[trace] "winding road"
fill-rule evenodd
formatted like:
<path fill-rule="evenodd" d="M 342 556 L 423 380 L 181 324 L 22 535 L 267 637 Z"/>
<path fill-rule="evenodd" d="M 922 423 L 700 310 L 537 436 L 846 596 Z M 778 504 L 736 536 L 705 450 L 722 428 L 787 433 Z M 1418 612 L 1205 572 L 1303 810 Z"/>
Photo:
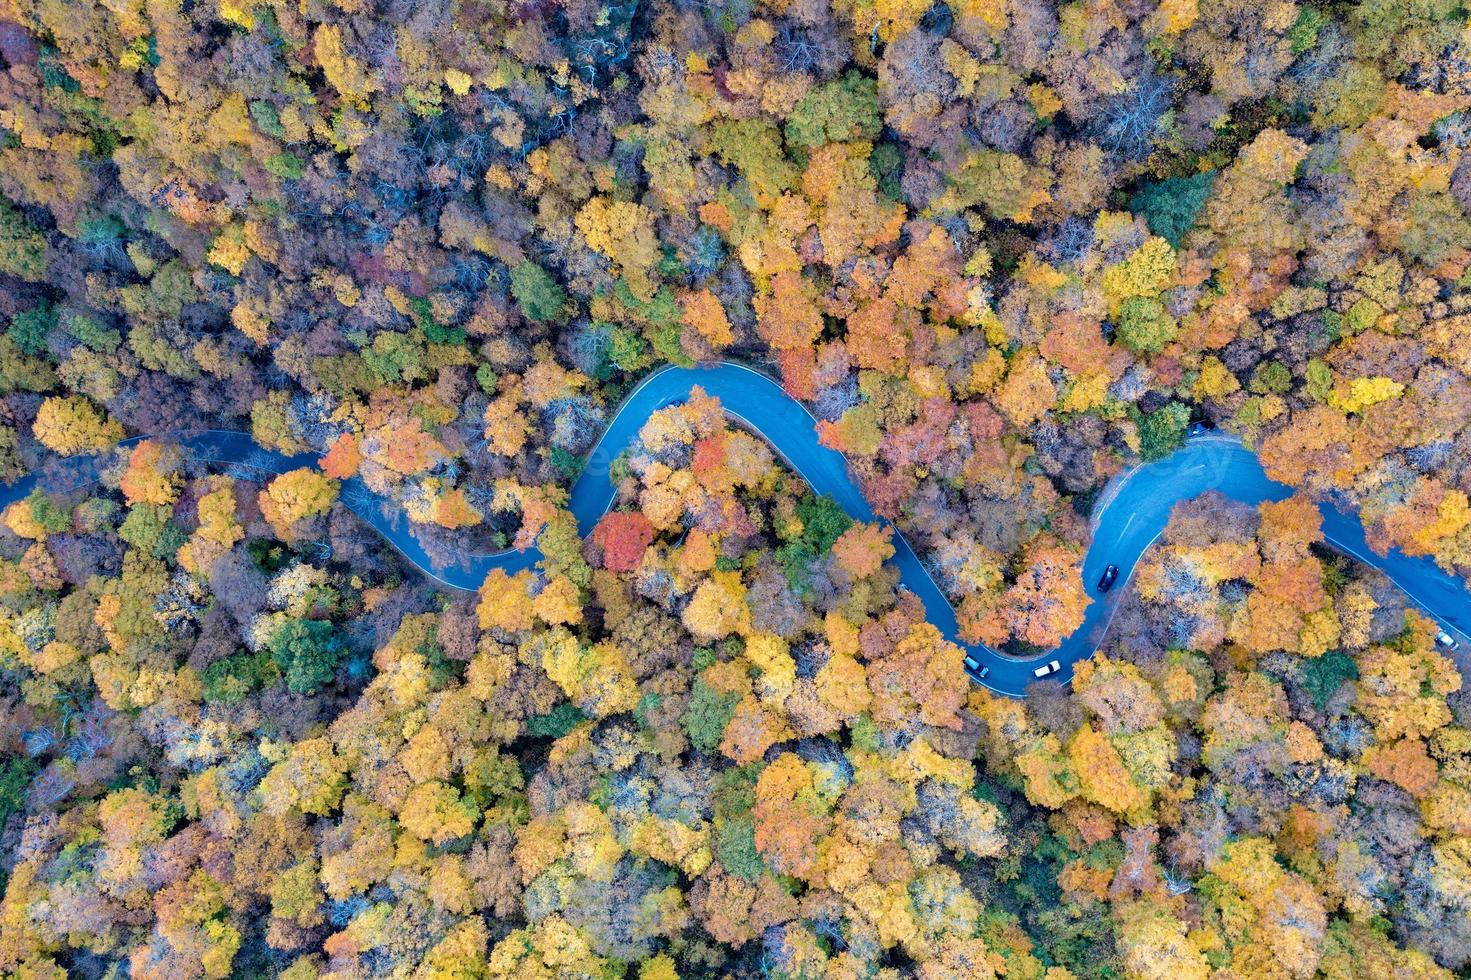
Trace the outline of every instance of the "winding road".
<path fill-rule="evenodd" d="M 1174 503 L 1213 490 L 1247 503 L 1284 499 L 1293 490 L 1269 479 L 1255 455 L 1232 437 L 1210 434 L 1191 438 L 1182 449 L 1164 459 L 1138 467 L 1113 482 L 1093 514 L 1094 536 L 1081 571 L 1091 600 L 1083 624 L 1056 649 L 1026 663 L 959 640 L 956 612 L 901 533 L 892 535 L 901 582 L 923 602 L 929 621 L 987 669 L 985 678 L 971 678 L 999 694 L 1022 696 L 1036 666 L 1056 658 L 1063 666 L 1056 679 L 1068 683 L 1075 662 L 1090 655 L 1103 637 L 1126 581 L 1140 556 L 1163 530 Z M 570 493 L 570 507 L 585 537 L 611 505 L 615 490 L 608 477 L 610 463 L 630 444 L 652 411 L 685 401 L 695 385 L 719 398 L 726 413 L 761 435 L 817 493 L 833 496 L 855 521 L 880 522 L 848 474 L 845 457 L 818 442 L 815 418 L 767 375 L 744 365 L 729 362 L 694 368 L 668 367 L 648 375 L 625 399 L 592 450 Z M 1363 527 L 1354 516 L 1322 503 L 1324 537 L 1335 548 L 1385 572 L 1416 604 L 1464 640 L 1471 640 L 1471 598 L 1460 580 L 1426 559 L 1408 557 L 1396 550 L 1381 557 L 1366 545 Z M 357 476 L 343 482 L 341 501 L 429 577 L 451 588 L 474 591 L 495 567 L 511 573 L 534 566 L 541 556 L 534 550 L 459 555 L 453 567 L 438 567 L 411 533 L 403 510 L 370 491 Z M 287 455 L 262 448 L 245 432 L 209 430 L 176 437 L 186 455 L 246 478 L 282 473 L 318 462 L 317 453 Z M 29 495 L 37 486 L 54 493 L 77 489 L 98 480 L 99 458 L 88 457 L 63 460 L 45 474 L 31 474 L 0 490 L 0 509 Z M 1096 583 L 1109 563 L 1121 568 L 1120 580 L 1106 597 L 1098 592 Z M 136 436 L 120 444 L 126 448 L 144 438 Z"/>

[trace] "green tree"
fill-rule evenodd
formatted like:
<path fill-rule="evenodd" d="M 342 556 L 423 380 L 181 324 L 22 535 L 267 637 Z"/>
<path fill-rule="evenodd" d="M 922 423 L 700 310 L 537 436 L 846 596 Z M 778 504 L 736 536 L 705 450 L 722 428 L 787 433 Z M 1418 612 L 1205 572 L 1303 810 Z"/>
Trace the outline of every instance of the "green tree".
<path fill-rule="evenodd" d="M 713 842 L 715 854 L 724 868 L 732 874 L 750 881 L 758 880 L 767 870 L 756 846 L 752 813 L 755 803 L 755 788 L 761 767 L 758 763 L 724 770 L 715 778 L 713 795 L 715 832 Z"/>
<path fill-rule="evenodd" d="M 203 672 L 204 696 L 207 701 L 231 705 L 237 704 L 255 690 L 272 681 L 280 675 L 270 653 L 263 651 L 256 653 L 242 653 L 220 659 L 210 664 Z"/>
<path fill-rule="evenodd" d="M 1258 364 L 1248 385 L 1250 391 L 1257 394 L 1285 394 L 1290 390 L 1292 381 L 1290 369 L 1279 361 L 1267 361 Z"/>
<path fill-rule="evenodd" d="M 527 260 L 511 270 L 511 292 L 524 316 L 533 321 L 542 322 L 560 319 L 563 308 L 567 301 L 567 294 L 552 276 L 540 266 Z"/>
<path fill-rule="evenodd" d="M 7 200 L 0 196 L 0 272 L 28 281 L 39 281 L 44 278 L 46 267 L 46 242 L 44 236 Z"/>
<path fill-rule="evenodd" d="M 26 790 L 38 767 L 34 761 L 25 758 L 13 757 L 0 762 L 0 828 L 3 828 L 10 815 L 23 809 Z"/>
<path fill-rule="evenodd" d="M 1320 711 L 1324 709 L 1328 701 L 1345 681 L 1356 679 L 1359 675 L 1356 663 L 1352 657 L 1340 651 L 1334 650 L 1304 661 L 1302 668 L 1302 685 L 1312 699 L 1315 706 Z"/>
<path fill-rule="evenodd" d="M 833 545 L 854 523 L 834 497 L 824 495 L 799 502 L 796 509 L 803 526 L 802 536 L 818 554 L 825 554 Z"/>
<path fill-rule="evenodd" d="M 1018 156 L 982 148 L 973 153 L 947 176 L 952 190 L 941 198 L 938 206 L 958 210 L 970 207 L 981 207 L 997 220 L 1008 220 L 1022 208 L 1028 197 L 1027 185 L 1028 171 L 1026 163 Z"/>
<path fill-rule="evenodd" d="M 1311 6 L 1302 6 L 1296 20 L 1287 33 L 1293 55 L 1301 55 L 1317 45 L 1319 33 L 1328 22 L 1329 18 L 1321 11 Z"/>
<path fill-rule="evenodd" d="M 48 301 L 42 300 L 32 309 L 17 314 L 12 318 L 7 334 L 24 354 L 34 356 L 43 354 L 46 350 L 49 333 L 58 321 L 54 307 Z"/>
<path fill-rule="evenodd" d="M 735 166 L 757 194 L 775 198 L 796 187 L 799 176 L 797 169 L 784 155 L 781 136 L 774 123 L 760 118 L 718 122 L 711 128 L 710 147 L 724 163 Z"/>
<path fill-rule="evenodd" d="M 1141 456 L 1148 462 L 1168 455 L 1183 446 L 1189 419 L 1189 410 L 1184 404 L 1173 402 L 1158 410 L 1145 414 L 1138 422 Z"/>
<path fill-rule="evenodd" d="M 60 507 L 38 488 L 33 490 L 26 500 L 30 510 L 31 519 L 47 534 L 60 534 L 71 530 L 73 523 L 69 510 Z"/>
<path fill-rule="evenodd" d="M 824 496 L 801 501 L 796 508 L 801 527 L 800 533 L 777 549 L 776 556 L 783 568 L 789 584 L 800 592 L 805 591 L 809 565 L 829 552 L 839 537 L 853 525 L 853 521 L 832 496 Z"/>
<path fill-rule="evenodd" d="M 283 179 L 292 180 L 300 179 L 305 171 L 301 159 L 291 152 L 281 152 L 268 157 L 264 160 L 264 168 L 273 175 Z"/>
<path fill-rule="evenodd" d="M 710 686 L 701 678 L 697 678 L 693 686 L 690 700 L 681 719 L 681 723 L 694 746 L 704 752 L 711 752 L 718 745 L 739 701 L 739 697 L 732 693 L 721 692 Z"/>
<path fill-rule="evenodd" d="M 1206 172 L 1187 177 L 1174 177 L 1144 186 L 1131 197 L 1130 207 L 1133 212 L 1144 217 L 1151 231 L 1170 242 L 1177 249 L 1185 233 L 1189 231 L 1210 193 L 1214 177 L 1214 172 Z"/>
<path fill-rule="evenodd" d="M 1448 193 L 1419 193 L 1413 197 L 1408 212 L 1409 221 L 1401 239 L 1401 247 L 1406 255 L 1419 260 L 1428 267 L 1438 266 L 1471 238 L 1471 219 L 1467 218 L 1457 200 Z"/>
<path fill-rule="evenodd" d="M 267 648 L 278 669 L 284 674 L 288 688 L 294 693 L 309 694 L 333 676 L 342 651 L 342 644 L 331 623 L 325 621 L 290 619 L 277 628 L 268 641 Z"/>
<path fill-rule="evenodd" d="M 1118 340 L 1135 353 L 1159 353 L 1177 336 L 1177 324 L 1174 317 L 1170 316 L 1159 299 L 1154 297 L 1133 296 L 1124 300 L 1120 305 L 1118 322 Z"/>
<path fill-rule="evenodd" d="M 118 330 L 104 327 L 98 320 L 91 316 L 83 314 L 71 314 L 66 319 L 66 329 L 71 336 L 88 348 L 101 354 L 114 354 L 121 343 L 122 337 Z"/>
<path fill-rule="evenodd" d="M 189 536 L 172 519 L 172 508 L 167 505 L 140 503 L 131 507 L 126 518 L 118 530 L 118 536 L 133 547 L 160 559 L 172 559 Z"/>
<path fill-rule="evenodd" d="M 563 702 L 549 712 L 532 716 L 527 722 L 527 733 L 535 738 L 546 738 L 555 739 L 562 738 L 588 717 L 580 708 L 568 702 Z"/>
<path fill-rule="evenodd" d="M 832 142 L 871 141 L 877 138 L 882 126 L 877 94 L 877 81 L 855 72 L 850 72 L 842 78 L 816 87 L 801 100 L 788 117 L 785 132 L 786 141 L 791 145 L 813 148 Z"/>
<path fill-rule="evenodd" d="M 8 334 L 0 334 L 0 394 L 6 394 L 18 390 L 37 392 L 47 391 L 55 385 L 57 378 L 50 364 L 41 358 L 28 357 L 22 354 Z"/>

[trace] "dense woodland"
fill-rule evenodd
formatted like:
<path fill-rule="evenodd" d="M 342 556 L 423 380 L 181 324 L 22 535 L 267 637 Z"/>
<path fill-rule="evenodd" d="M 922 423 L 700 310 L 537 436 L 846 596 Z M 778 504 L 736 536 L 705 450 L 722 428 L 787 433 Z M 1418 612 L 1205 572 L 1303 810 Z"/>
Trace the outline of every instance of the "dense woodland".
<path fill-rule="evenodd" d="M 1458 0 L 763 0 L 0 0 L 0 483 L 101 453 L 102 482 L 70 493 L 37 493 L 0 513 L 0 977 L 25 978 L 956 978 L 1446 979 L 1471 972 L 1471 702 L 1428 621 L 1384 578 L 1324 548 L 1316 501 L 1357 511 L 1371 540 L 1471 577 L 1471 25 Z M 702 395 L 656 414 L 610 469 L 616 504 L 585 541 L 566 509 L 567 490 L 619 399 L 652 368 L 724 358 L 761 365 L 810 408 L 877 512 L 901 528 L 957 606 L 965 639 L 1026 656 L 1051 647 L 1082 621 L 1090 510 L 1110 478 L 1174 450 L 1197 420 L 1241 436 L 1297 495 L 1256 509 L 1213 495 L 1182 504 L 1129 583 L 1109 637 L 1068 688 L 1042 682 L 1020 701 L 978 689 L 891 567 L 888 530 L 850 520 Z M 341 481 L 355 475 L 392 504 L 432 555 L 539 546 L 537 570 L 489 577 L 478 596 L 434 587 L 341 504 Z M 323 461 L 265 482 L 186 459 L 168 434 L 202 426 L 249 430 L 261 445 Z"/>

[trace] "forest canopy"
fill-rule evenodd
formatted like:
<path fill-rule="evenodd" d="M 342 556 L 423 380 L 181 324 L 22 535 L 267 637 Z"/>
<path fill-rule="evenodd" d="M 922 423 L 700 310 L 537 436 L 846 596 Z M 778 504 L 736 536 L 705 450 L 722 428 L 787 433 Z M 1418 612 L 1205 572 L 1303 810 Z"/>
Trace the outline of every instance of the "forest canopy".
<path fill-rule="evenodd" d="M 1453 0 L 882 1 L 860 0 L 308 0 L 0 0 L 0 484 L 36 472 L 45 487 L 0 512 L 0 977 L 362 977 L 1303 978 L 1453 977 L 1471 969 L 1471 709 L 1434 624 L 1381 576 L 1326 547 L 1316 505 L 1330 499 L 1362 520 L 1370 543 L 1471 574 L 1471 25 Z M 1082 622 L 1090 512 L 1111 479 L 1176 450 L 1196 423 L 1239 436 L 1296 495 L 1257 509 L 1212 496 L 1184 503 L 1120 592 L 1111 630 L 1068 687 L 1042 682 L 1020 701 L 979 689 L 892 566 L 892 527 L 847 516 L 703 392 L 646 420 L 633 446 L 605 464 L 614 504 L 585 539 L 567 508 L 568 490 L 623 396 L 659 365 L 755 364 L 809 409 L 875 512 L 903 533 L 958 611 L 961 640 L 1028 657 L 1052 648 Z M 420 575 L 344 505 L 363 488 L 384 498 L 433 560 L 535 545 L 540 561 L 464 595 Z M 308 461 L 278 476 L 189 458 L 174 437 L 203 427 L 247 431 L 260 446 Z M 100 480 L 66 493 L 55 489 L 91 455 Z"/>

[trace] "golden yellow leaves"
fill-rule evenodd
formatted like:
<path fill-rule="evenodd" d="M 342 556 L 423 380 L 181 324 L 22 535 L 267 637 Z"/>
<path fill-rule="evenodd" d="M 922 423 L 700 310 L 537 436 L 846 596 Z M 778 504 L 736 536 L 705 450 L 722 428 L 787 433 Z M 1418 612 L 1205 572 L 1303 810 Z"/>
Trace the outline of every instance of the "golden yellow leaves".
<path fill-rule="evenodd" d="M 1111 315 L 1116 313 L 1120 304 L 1129 297 L 1154 297 L 1171 284 L 1176 266 L 1176 253 L 1167 240 L 1153 235 L 1123 261 L 1106 269 L 1103 274 L 1102 285 Z"/>
<path fill-rule="evenodd" d="M 754 302 L 758 320 L 758 329 L 764 339 L 778 350 L 807 351 L 822 332 L 823 323 L 815 302 L 812 286 L 798 272 L 782 271 L 773 277 L 769 294 L 758 295 Z"/>
<path fill-rule="evenodd" d="M 446 479 L 433 477 L 423 480 L 416 492 L 405 501 L 405 511 L 415 523 L 431 523 L 450 529 L 478 525 L 484 517 L 470 502 L 463 488 L 452 487 Z"/>
<path fill-rule="evenodd" d="M 206 572 L 216 559 L 244 537 L 245 532 L 236 519 L 235 482 L 224 475 L 207 478 L 205 485 L 208 490 L 199 497 L 197 508 L 199 527 L 178 553 L 178 559 L 182 567 L 197 573 Z"/>
<path fill-rule="evenodd" d="M 564 575 L 554 575 L 534 598 L 533 607 L 539 619 L 549 624 L 575 624 L 582 621 L 582 614 L 580 593 L 576 585 Z"/>
<path fill-rule="evenodd" d="M 872 701 L 872 695 L 868 686 L 865 668 L 851 654 L 834 652 L 816 674 L 817 691 L 821 699 L 845 720 L 852 721 L 868 710 Z"/>
<path fill-rule="evenodd" d="M 1346 413 L 1361 413 L 1367 408 L 1398 397 L 1404 392 L 1406 386 L 1387 377 L 1362 377 L 1352 379 L 1346 386 L 1342 385 L 1335 387 L 1329 395 L 1328 404 Z"/>
<path fill-rule="evenodd" d="M 490 953 L 487 976 L 493 980 L 553 980 L 568 975 L 597 976 L 605 969 L 603 960 L 594 954 L 586 936 L 560 916 L 552 914 L 531 927 L 514 931 L 496 944 Z"/>
<path fill-rule="evenodd" d="M 1284 184 L 1292 181 L 1298 164 L 1307 157 L 1308 148 L 1306 144 L 1278 129 L 1269 128 L 1262 131 L 1254 140 L 1239 152 L 1235 166 L 1259 179 Z"/>
<path fill-rule="evenodd" d="M 1223 856 L 1209 865 L 1211 871 L 1232 890 L 1221 897 L 1237 914 L 1222 918 L 1224 927 L 1237 952 L 1237 965 L 1255 970 L 1273 963 L 1294 978 L 1312 977 L 1321 956 L 1321 943 L 1328 920 L 1318 893 L 1301 878 L 1278 865 L 1271 842 L 1257 836 L 1234 842 L 1226 846 Z"/>
<path fill-rule="evenodd" d="M 763 700 L 778 707 L 791 692 L 796 681 L 796 665 L 789 652 L 787 642 L 780 637 L 759 632 L 746 640 L 745 655 L 760 671 L 758 690 Z"/>
<path fill-rule="evenodd" d="M 872 0 L 872 2 L 854 3 L 854 31 L 866 45 L 871 32 L 886 42 L 891 42 L 912 30 L 929 7 L 923 0 Z"/>
<path fill-rule="evenodd" d="M 34 436 L 47 448 L 64 456 L 103 450 L 122 439 L 123 431 L 121 424 L 110 418 L 106 411 L 95 406 L 88 399 L 78 396 L 53 396 L 46 399 L 40 406 L 33 427 Z"/>
<path fill-rule="evenodd" d="M 258 788 L 261 804 L 267 813 L 279 815 L 293 808 L 305 814 L 327 815 L 336 808 L 346 784 L 347 762 L 335 753 L 332 742 L 328 738 L 320 737 L 298 742 L 277 757 L 276 765 L 267 773 Z"/>
<path fill-rule="evenodd" d="M 1024 426 L 1035 420 L 1054 405 L 1056 397 L 1056 390 L 1049 375 L 1046 362 L 1034 353 L 1029 352 L 1013 359 L 1005 380 L 995 398 L 996 405 L 1014 425 Z"/>
<path fill-rule="evenodd" d="M 734 342 L 734 335 L 723 307 L 718 298 L 708 288 L 686 292 L 681 299 L 683 323 L 693 329 L 713 348 L 718 350 Z"/>
<path fill-rule="evenodd" d="M 486 407 L 483 417 L 485 436 L 489 442 L 490 451 L 500 456 L 513 457 L 520 453 L 528 438 L 530 431 L 529 411 L 525 408 L 524 393 L 519 379 L 513 377 Z"/>
<path fill-rule="evenodd" d="M 233 275 L 239 276 L 252 253 L 245 243 L 244 227 L 239 224 L 230 224 L 214 240 L 206 257 L 209 262 L 224 269 Z"/>
<path fill-rule="evenodd" d="M 1073 738 L 1068 747 L 1068 757 L 1078 780 L 1081 795 L 1086 799 L 1120 814 L 1138 810 L 1149 802 L 1149 796 L 1136 785 L 1113 744 L 1106 737 L 1091 726 L 1084 726 Z"/>
<path fill-rule="evenodd" d="M 1464 491 L 1444 486 L 1439 479 L 1417 478 L 1408 498 L 1391 507 L 1382 519 L 1384 536 L 1410 555 L 1435 555 L 1441 561 L 1459 562 L 1467 553 L 1468 530 L 1471 526 L 1471 506 Z M 1373 528 L 1370 539 L 1372 545 L 1377 542 L 1381 536 Z"/>
<path fill-rule="evenodd" d="M 241 333 L 259 345 L 264 345 L 267 339 L 270 320 L 267 314 L 249 299 L 241 299 L 231 310 L 231 323 Z"/>
<path fill-rule="evenodd" d="M 530 594 L 531 572 L 523 571 L 511 576 L 498 567 L 489 573 L 480 589 L 481 601 L 476 609 L 481 629 L 498 628 L 513 632 L 529 629 L 533 622 L 533 607 Z"/>
<path fill-rule="evenodd" d="M 877 184 L 868 167 L 869 143 L 830 143 L 813 151 L 802 179 L 802 191 L 814 206 L 816 222 L 823 248 L 823 263 L 836 268 L 855 256 L 896 240 L 905 218 L 905 210 L 901 205 L 883 202 L 877 195 Z"/>
<path fill-rule="evenodd" d="M 456 95 L 464 95 L 468 93 L 473 82 L 473 78 L 461 69 L 449 68 L 443 72 L 446 86 Z"/>
<path fill-rule="evenodd" d="M 257 498 L 263 515 L 284 541 L 296 540 L 303 530 L 299 523 L 312 517 L 325 513 L 337 499 L 339 488 L 338 482 L 309 469 L 297 469 L 276 477 Z"/>
<path fill-rule="evenodd" d="M 1236 378 L 1216 356 L 1209 355 L 1204 358 L 1194 388 L 1195 395 L 1200 398 L 1222 398 L 1239 390 L 1240 386 Z"/>
<path fill-rule="evenodd" d="M 558 685 L 570 701 L 591 717 L 600 718 L 632 710 L 638 702 L 639 692 L 622 649 L 610 640 L 586 646 L 562 626 L 555 626 L 550 630 L 532 635 L 522 642 L 521 653 L 522 657 L 538 660 L 547 677 Z"/>
<path fill-rule="evenodd" d="M 698 640 L 709 641 L 720 639 L 734 632 L 749 631 L 750 613 L 746 600 L 746 590 L 740 579 L 739 572 L 717 572 L 700 584 L 682 615 L 683 624 Z"/>
<path fill-rule="evenodd" d="M 1427 737 L 1452 720 L 1444 698 L 1459 688 L 1460 679 L 1455 665 L 1430 646 L 1429 638 L 1422 635 L 1419 648 L 1402 651 L 1387 646 L 1373 646 L 1357 658 L 1360 676 L 1356 685 L 1359 700 L 1358 709 L 1373 723 L 1381 739 L 1418 736 Z"/>
<path fill-rule="evenodd" d="M 957 13 L 962 16 L 978 18 L 994 33 L 998 34 L 1006 29 L 1010 22 L 1007 0 L 962 0 L 957 6 Z"/>
<path fill-rule="evenodd" d="M 641 205 L 598 196 L 590 199 L 575 216 L 574 223 L 591 248 L 618 264 L 629 288 L 637 298 L 647 301 L 653 298 L 658 283 L 649 273 L 659 258 L 659 241 L 654 226 L 655 214 Z"/>
<path fill-rule="evenodd" d="M 455 838 L 467 836 L 474 828 L 478 813 L 470 801 L 461 799 L 459 791 L 452 786 L 438 781 L 430 781 L 417 786 L 405 800 L 399 814 L 400 824 L 413 835 L 437 846 Z"/>
<path fill-rule="evenodd" d="M 1168 907 L 1147 900 L 1127 904 L 1118 910 L 1119 924 L 1118 941 L 1130 976 L 1139 980 L 1206 980 L 1213 972 L 1201 949 L 1187 935 L 1185 925 Z"/>
<path fill-rule="evenodd" d="M 320 24 L 314 33 L 314 50 L 316 59 L 328 81 L 348 102 L 359 108 L 366 108 L 369 96 L 379 88 L 379 84 L 362 63 L 347 53 L 340 26 L 333 24 Z"/>

